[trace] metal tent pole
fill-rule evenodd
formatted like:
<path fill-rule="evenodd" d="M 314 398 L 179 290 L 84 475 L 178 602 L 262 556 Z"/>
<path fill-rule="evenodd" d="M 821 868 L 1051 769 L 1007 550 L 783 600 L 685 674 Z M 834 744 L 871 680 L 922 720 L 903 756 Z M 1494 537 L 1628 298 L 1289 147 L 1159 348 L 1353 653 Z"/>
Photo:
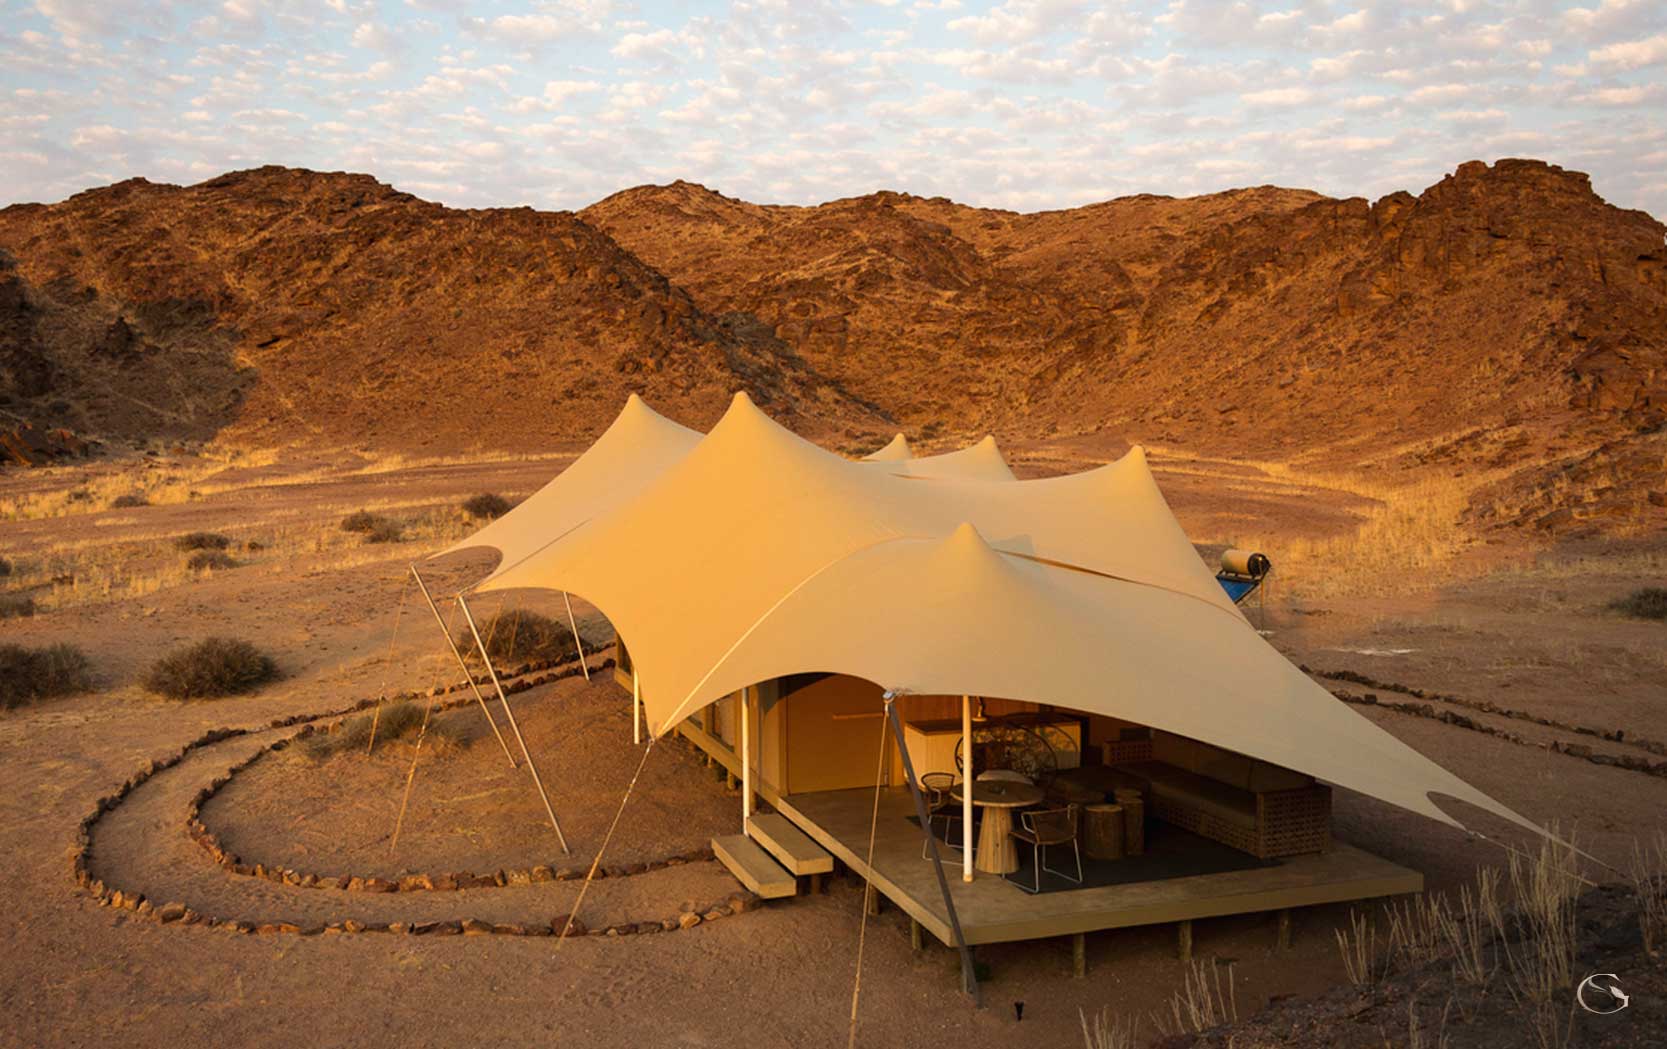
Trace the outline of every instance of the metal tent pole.
<path fill-rule="evenodd" d="M 963 864 L 962 877 L 964 882 L 974 881 L 973 866 L 973 793 L 971 787 L 973 776 L 970 696 L 962 695 L 962 744 L 963 762 L 962 785 L 962 850 Z"/>
<path fill-rule="evenodd" d="M 900 720 L 896 710 L 894 693 L 888 692 L 884 696 L 885 712 L 901 757 L 906 781 L 912 794 L 918 821 L 930 851 L 932 863 L 950 922 L 955 944 L 960 956 L 964 992 L 973 998 L 975 1005 L 980 1004 L 980 991 L 970 949 L 966 943 L 958 916 L 941 863 L 935 836 L 931 833 L 929 815 L 915 776 Z M 971 794 L 964 780 L 963 794 Z"/>
<path fill-rule="evenodd" d="M 641 744 L 641 708 L 639 679 L 636 669 L 633 664 L 632 673 L 632 688 L 633 744 Z"/>
<path fill-rule="evenodd" d="M 586 681 L 590 680 L 588 665 L 579 632 L 578 632 L 569 594 L 563 590 L 563 595 L 567 613 L 582 671 Z"/>
<path fill-rule="evenodd" d="M 516 738 L 564 855 L 570 852 L 540 776 L 516 721 L 505 692 L 502 687 L 469 608 L 463 595 L 459 594 L 457 599 L 481 654 L 508 721 Z"/>
<path fill-rule="evenodd" d="M 416 566 L 412 564 L 410 569 L 418 584 L 419 588 L 460 667 L 480 707 L 512 768 L 519 767 L 489 710 L 482 694 L 475 682 L 474 677 L 451 635 L 450 630 L 439 612 Z"/>

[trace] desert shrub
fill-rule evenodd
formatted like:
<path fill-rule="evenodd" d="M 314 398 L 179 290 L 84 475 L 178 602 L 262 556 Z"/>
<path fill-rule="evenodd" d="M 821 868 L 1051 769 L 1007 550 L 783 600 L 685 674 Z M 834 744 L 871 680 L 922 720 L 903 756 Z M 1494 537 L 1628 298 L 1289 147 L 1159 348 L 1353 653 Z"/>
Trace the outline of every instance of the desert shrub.
<path fill-rule="evenodd" d="M 1667 621 L 1667 587 L 1646 587 L 1635 590 L 1625 597 L 1610 603 L 1610 609 L 1633 618 Z"/>
<path fill-rule="evenodd" d="M 26 595 L 16 594 L 0 594 L 0 620 L 11 618 L 21 618 L 33 615 L 35 611 L 35 604 L 32 598 Z"/>
<path fill-rule="evenodd" d="M 37 648 L 31 648 L 14 644 L 0 645 L 0 709 L 10 709 L 38 700 L 87 690 L 90 686 L 89 660 L 79 649 L 70 644 L 58 644 Z"/>
<path fill-rule="evenodd" d="M 407 700 L 383 706 L 378 717 L 374 712 L 362 714 L 344 721 L 333 729 L 310 736 L 302 744 L 303 752 L 312 759 L 321 761 L 339 753 L 368 750 L 373 723 L 378 744 L 399 740 L 415 740 L 422 728 L 425 706 L 420 703 Z M 459 725 L 454 720 L 431 718 L 424 736 L 425 746 L 443 750 L 458 746 L 461 742 Z"/>
<path fill-rule="evenodd" d="M 146 675 L 143 685 L 150 691 L 174 699 L 210 698 L 246 692 L 275 677 L 277 673 L 274 661 L 245 640 L 212 637 L 174 649 L 153 663 Z"/>
<path fill-rule="evenodd" d="M 341 520 L 340 529 L 347 532 L 364 533 L 370 532 L 380 523 L 386 522 L 386 518 L 368 511 L 361 510 L 348 515 Z"/>
<path fill-rule="evenodd" d="M 506 513 L 512 508 L 512 504 L 506 499 L 496 494 L 484 493 L 470 498 L 461 505 L 466 514 L 476 518 L 495 519 Z"/>
<path fill-rule="evenodd" d="M 181 535 L 175 538 L 174 543 L 176 548 L 183 551 L 204 550 L 225 550 L 230 544 L 229 538 L 221 534 L 208 532 L 195 532 Z"/>
<path fill-rule="evenodd" d="M 130 493 L 116 497 L 110 504 L 111 508 L 115 509 L 144 507 L 150 505 L 148 498 L 142 494 Z"/>
<path fill-rule="evenodd" d="M 394 543 L 403 541 L 404 537 L 403 528 L 401 524 L 392 520 L 382 519 L 371 529 L 364 533 L 364 542 L 369 543 Z"/>
<path fill-rule="evenodd" d="M 478 622 L 480 633 L 495 666 L 532 661 L 565 661 L 577 655 L 568 623 L 528 611 L 510 608 Z M 465 626 L 458 639 L 459 648 L 475 660 L 479 658 L 473 637 Z"/>
<path fill-rule="evenodd" d="M 218 550 L 199 550 L 192 554 L 187 562 L 189 568 L 196 570 L 214 570 L 234 568 L 238 566 L 238 562 L 225 552 Z"/>
<path fill-rule="evenodd" d="M 11 575 L 13 571 L 13 566 L 11 562 L 5 558 L 0 557 L 0 577 L 5 577 Z"/>

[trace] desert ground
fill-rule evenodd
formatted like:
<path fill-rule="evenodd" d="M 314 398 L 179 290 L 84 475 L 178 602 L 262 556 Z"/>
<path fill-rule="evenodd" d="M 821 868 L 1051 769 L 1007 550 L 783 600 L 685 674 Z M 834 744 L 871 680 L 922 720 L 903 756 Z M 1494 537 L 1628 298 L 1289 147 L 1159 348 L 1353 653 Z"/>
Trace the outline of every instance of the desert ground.
<path fill-rule="evenodd" d="M 466 692 L 452 691 L 416 767 L 398 846 L 389 842 L 413 759 L 411 737 L 322 756 L 269 745 L 378 695 L 458 685 L 461 678 L 430 616 L 407 585 L 407 568 L 475 527 L 457 506 L 477 492 L 523 497 L 566 464 L 562 455 L 436 460 L 164 450 L 0 476 L 7 596 L 30 598 L 35 612 L 0 621 L 0 642 L 77 644 L 93 663 L 92 690 L 0 713 L 0 903 L 11 931 L 0 961 L 0 1045 L 171 1045 L 203 1040 L 242 1045 L 597 1045 L 839 1044 L 847 1039 L 864 893 L 852 876 L 831 878 L 825 893 L 760 904 L 700 849 L 739 820 L 739 797 L 675 737 L 655 745 L 577 916 L 587 930 L 636 925 L 633 936 L 445 935 L 548 927 L 565 919 L 641 754 L 632 744 L 628 699 L 605 673 L 533 684 L 513 699 L 573 849 L 563 857 L 523 772 L 511 769 Z M 1454 521 L 1439 490 L 1397 500 L 1324 475 L 1153 449 L 1159 484 L 1200 549 L 1252 542 L 1276 562 L 1267 598 L 1249 611 L 1275 647 L 1360 704 L 1355 709 L 1522 814 L 1575 836 L 1592 882 L 1620 883 L 1634 848 L 1667 826 L 1667 778 L 1619 762 L 1660 759 L 1667 728 L 1667 647 L 1661 623 L 1618 616 L 1608 603 L 1667 574 L 1667 539 L 1472 533 Z M 866 927 L 856 1045 L 1082 1045 L 1084 1017 L 1140 1018 L 1142 1040 L 1159 1037 L 1187 971 L 1165 926 L 1090 935 L 1087 979 L 1072 980 L 1068 941 L 982 947 L 984 1008 L 958 995 L 955 952 L 934 944 L 912 952 L 904 917 L 887 908 Z M 1299 912 L 1290 949 L 1280 951 L 1268 916 L 1200 922 L 1195 951 L 1227 972 L 1240 1045 L 1434 1045 L 1436 1022 L 1452 1045 L 1532 1045 L 1529 1033 L 1459 1014 L 1421 1021 L 1394 992 L 1351 986 L 1336 938 L 1351 916 L 1341 905 Z M 1341 791 L 1334 828 L 1340 838 L 1425 874 L 1432 892 L 1452 893 L 1530 842 L 1503 827 L 1491 843 Z M 139 682 L 158 652 L 211 634 L 251 639 L 276 659 L 281 678 L 245 696 L 178 703 L 149 694 Z M 550 878 L 448 892 L 372 893 L 250 877 L 228 869 L 186 831 L 199 792 L 248 758 L 256 758 L 200 805 L 200 823 L 245 864 L 391 881 L 421 873 L 549 869 Z M 90 828 L 88 874 L 153 911 L 181 903 L 194 920 L 168 921 L 101 903 L 72 877 L 80 821 L 146 765 L 223 726 L 250 731 L 199 747 L 137 784 Z M 1667 1022 L 1660 969 L 1624 975 L 1640 988 L 1621 1026 L 1578 1017 L 1575 1037 L 1603 1044 L 1657 1044 Z M 1089 467 L 1122 449 L 1042 440 L 1008 449 L 1022 476 Z M 235 568 L 189 570 L 173 539 L 196 530 L 228 535 Z M 492 555 L 474 552 L 435 562 L 427 574 L 447 594 L 481 573 Z M 399 541 L 369 544 L 337 523 L 367 508 L 402 523 Z M 1313 1022 L 1302 1010 L 1342 993 L 1352 1004 L 1346 1031 Z M 346 923 L 424 925 L 426 935 L 339 932 Z M 581 603 L 586 636 L 606 639 L 606 621 Z M 559 602 L 544 594 L 513 605 L 557 615 Z M 149 505 L 110 508 L 121 494 L 144 494 Z"/>

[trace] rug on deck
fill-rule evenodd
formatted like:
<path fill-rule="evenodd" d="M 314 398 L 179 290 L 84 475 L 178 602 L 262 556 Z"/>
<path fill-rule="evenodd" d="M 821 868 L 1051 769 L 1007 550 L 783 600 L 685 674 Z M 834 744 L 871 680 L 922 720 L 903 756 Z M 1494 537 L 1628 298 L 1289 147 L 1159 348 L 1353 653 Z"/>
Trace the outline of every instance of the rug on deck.
<path fill-rule="evenodd" d="M 1150 820 L 1147 825 L 1144 854 L 1115 860 L 1098 860 L 1082 855 L 1083 880 L 1080 884 L 1051 872 L 1062 869 L 1075 874 L 1075 863 L 1069 846 L 1056 846 L 1046 849 L 1046 868 L 1041 879 L 1041 893 L 1046 893 L 1266 868 L 1282 865 L 1280 860 L 1264 860 L 1162 821 Z M 1020 868 L 1007 877 L 1028 887 L 1034 884 L 1031 846 L 1018 841 Z M 947 862 L 959 860 L 959 850 L 951 851 L 940 837 L 940 851 Z M 919 827 L 918 818 L 908 817 L 910 822 Z"/>

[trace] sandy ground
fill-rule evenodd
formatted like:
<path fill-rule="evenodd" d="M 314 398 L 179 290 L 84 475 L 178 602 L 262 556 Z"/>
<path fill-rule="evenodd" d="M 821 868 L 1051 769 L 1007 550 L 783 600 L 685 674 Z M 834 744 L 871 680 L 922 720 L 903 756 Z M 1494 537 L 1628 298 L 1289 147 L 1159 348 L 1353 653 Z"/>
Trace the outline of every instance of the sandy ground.
<path fill-rule="evenodd" d="M 261 726 L 274 717 L 331 710 L 381 689 L 421 689 L 453 677 L 427 612 L 408 605 L 393 637 L 406 563 L 446 541 L 440 533 L 378 549 L 345 544 L 333 531 L 341 513 L 370 503 L 406 515 L 486 489 L 526 493 L 554 468 L 535 462 L 435 466 L 281 485 L 282 471 L 251 471 L 246 482 L 190 502 L 3 524 L 4 555 L 22 564 L 56 544 L 84 557 L 118 547 L 141 566 L 168 564 L 167 536 L 208 527 L 265 544 L 244 567 L 113 599 L 80 599 L 30 618 L 0 622 L 0 640 L 34 644 L 67 639 L 83 646 L 98 668 L 98 691 L 0 715 L 0 905 L 10 930 L 0 961 L 0 1045 L 401 1045 L 517 1045 L 546 1041 L 602 1046 L 839 1044 L 846 1036 L 861 915 L 860 887 L 835 879 L 825 895 L 788 900 L 676 934 L 568 941 L 511 937 L 241 936 L 215 929 L 156 925 L 95 905 L 68 876 L 77 820 L 138 767 L 218 725 Z M 1444 574 L 1420 590 L 1316 600 L 1296 586 L 1266 609 L 1270 640 L 1300 662 L 1667 741 L 1667 674 L 1661 625 L 1620 620 L 1602 607 L 1662 562 L 1659 548 L 1571 549 L 1479 574 Z M 385 840 L 410 749 L 397 743 L 370 760 L 343 756 L 316 764 L 289 750 L 262 758 L 205 807 L 203 819 L 246 859 L 334 871 L 485 870 L 557 860 L 535 799 L 465 707 L 443 716 L 468 721 L 473 740 L 420 766 L 404 843 L 391 857 Z M 1169 928 L 1092 935 L 1087 980 L 1070 980 L 1068 942 L 1040 942 L 980 950 L 990 970 L 982 1011 L 956 996 L 953 951 L 910 952 L 905 922 L 891 909 L 867 927 L 858 1045 L 1080 1045 L 1079 1010 L 1144 1013 L 1163 1008 L 1182 977 Z M 180 826 L 191 794 L 278 733 L 264 732 L 207 747 L 142 785 L 95 829 L 93 867 L 106 881 L 227 918 L 282 921 L 479 919 L 548 921 L 573 905 L 573 882 L 389 896 L 290 887 L 237 876 L 213 864 Z M 1666 780 L 1369 707 L 1367 716 L 1529 817 L 1575 827 L 1584 846 L 1613 864 L 1667 812 Z M 521 694 L 516 701 L 576 846 L 570 865 L 588 860 L 633 759 L 627 706 L 613 684 L 566 681 Z M 1293 950 L 1276 952 L 1271 917 L 1201 922 L 1197 952 L 1233 961 L 1240 1013 L 1252 1013 L 1273 997 L 1316 993 L 1343 979 L 1332 933 L 1346 907 L 1299 914 Z M 624 862 L 679 852 L 734 824 L 738 801 L 682 747 L 658 752 L 609 852 Z M 277 656 L 285 677 L 252 696 L 193 704 L 157 701 L 135 683 L 158 650 L 212 632 L 256 638 Z M 1497 847 L 1349 794 L 1337 803 L 1337 834 L 1451 887 L 1502 856 Z M 1344 492 L 1221 506 L 1200 478 L 1159 476 L 1190 532 L 1214 537 L 1220 522 L 1249 514 L 1260 532 L 1328 535 L 1347 528 L 1361 500 Z M 719 865 L 700 862 L 594 884 L 582 912 L 591 923 L 661 919 L 739 891 Z M 1464 710 L 1534 740 L 1567 739 L 1619 754 L 1630 747 Z M 463 557 L 434 569 L 436 590 L 454 587 L 484 562 Z M 0 496 L 44 481 L 10 475 Z"/>

